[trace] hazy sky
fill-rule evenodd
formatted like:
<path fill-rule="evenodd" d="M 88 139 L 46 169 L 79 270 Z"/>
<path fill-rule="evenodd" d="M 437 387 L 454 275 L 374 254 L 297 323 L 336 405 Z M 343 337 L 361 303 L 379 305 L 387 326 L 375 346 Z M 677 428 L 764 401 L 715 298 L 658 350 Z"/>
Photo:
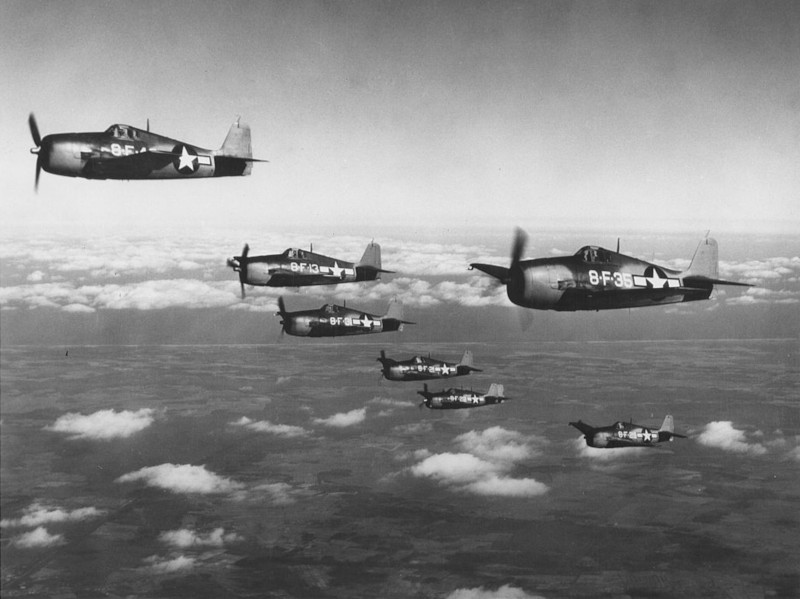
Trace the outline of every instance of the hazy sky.
<path fill-rule="evenodd" d="M 462 226 L 601 228 L 656 231 L 745 230 L 792 233 L 800 230 L 800 3 L 758 2 L 135 2 L 3 2 L 0 6 L 0 76 L 0 119 L 6 140 L 0 152 L 3 186 L 1 233 L 172 232 L 195 234 L 305 228 L 330 232 L 389 223 L 456 230 Z M 218 147 L 237 114 L 252 126 L 254 155 L 271 163 L 256 165 L 251 178 L 204 181 L 137 182 L 89 181 L 43 174 L 38 196 L 33 193 L 35 159 L 26 119 L 34 111 L 42 133 L 103 130 L 116 121 L 144 127 L 149 117 L 152 130 L 205 147 Z"/>

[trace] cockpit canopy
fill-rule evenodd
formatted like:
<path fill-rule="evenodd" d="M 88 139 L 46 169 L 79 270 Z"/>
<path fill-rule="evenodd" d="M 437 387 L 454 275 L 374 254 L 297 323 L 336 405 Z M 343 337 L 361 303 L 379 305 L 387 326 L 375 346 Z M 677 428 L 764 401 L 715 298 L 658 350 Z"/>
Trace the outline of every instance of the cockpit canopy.
<path fill-rule="evenodd" d="M 306 252 L 303 250 L 295 248 L 287 248 L 283 254 L 284 257 L 291 259 L 306 259 L 307 257 Z"/>
<path fill-rule="evenodd" d="M 575 256 L 581 258 L 584 262 L 607 263 L 611 261 L 612 253 L 610 250 L 597 246 L 585 246 L 576 252 Z"/>
<path fill-rule="evenodd" d="M 134 127 L 122 124 L 114 124 L 108 128 L 105 132 L 115 138 L 125 140 L 134 140 L 140 138 L 138 129 Z"/>
<path fill-rule="evenodd" d="M 330 314 L 334 314 L 339 313 L 342 309 L 342 307 L 335 304 L 325 304 L 321 309 L 323 313 Z"/>

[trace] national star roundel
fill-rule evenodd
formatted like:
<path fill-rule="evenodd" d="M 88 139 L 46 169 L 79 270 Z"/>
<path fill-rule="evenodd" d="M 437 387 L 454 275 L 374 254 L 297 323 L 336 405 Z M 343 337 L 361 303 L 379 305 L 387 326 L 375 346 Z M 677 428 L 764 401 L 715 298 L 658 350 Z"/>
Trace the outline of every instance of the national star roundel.
<path fill-rule="evenodd" d="M 195 149 L 190 146 L 179 144 L 173 148 L 173 153 L 178 155 L 173 161 L 173 165 L 179 174 L 189 175 L 195 173 L 198 168 L 198 155 Z"/>

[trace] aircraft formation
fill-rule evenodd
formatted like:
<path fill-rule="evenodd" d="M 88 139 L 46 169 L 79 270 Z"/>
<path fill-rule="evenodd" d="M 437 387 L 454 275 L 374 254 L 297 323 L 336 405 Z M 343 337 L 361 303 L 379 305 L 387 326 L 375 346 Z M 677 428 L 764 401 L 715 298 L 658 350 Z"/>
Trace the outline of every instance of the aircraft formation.
<path fill-rule="evenodd" d="M 598 246 L 586 245 L 570 256 L 523 259 L 527 236 L 521 229 L 516 229 L 509 267 L 473 262 L 468 268 L 480 270 L 505 285 L 510 302 L 525 308 L 556 311 L 603 310 L 653 306 L 709 299 L 715 285 L 750 286 L 744 283 L 720 279 L 718 271 L 718 247 L 715 240 L 707 237 L 702 240 L 685 272 L 671 269 Z M 267 162 L 252 157 L 250 128 L 236 119 L 219 150 L 210 150 L 151 132 L 148 124 L 145 130 L 117 123 L 100 132 L 59 133 L 42 136 L 33 113 L 27 122 L 35 145 L 30 151 L 37 156 L 34 187 L 37 191 L 41 171 L 63 176 L 91 179 L 185 179 L 250 175 L 254 162 Z M 228 259 L 226 264 L 238 274 L 243 301 L 246 286 L 295 287 L 379 281 L 383 273 L 393 273 L 382 268 L 380 244 L 370 241 L 358 263 L 292 247 L 278 254 L 250 256 L 248 243 L 239 255 Z M 282 334 L 304 337 L 334 337 L 402 331 L 404 325 L 416 323 L 404 319 L 403 303 L 393 299 L 383 316 L 328 302 L 322 308 L 289 312 L 282 296 L 277 300 Z M 580 421 L 568 423 L 582 432 L 587 445 L 598 448 L 649 446 L 685 436 L 674 433 L 672 416 L 667 416 L 659 430 L 622 421 L 606 427 L 593 427 Z M 395 382 L 446 379 L 482 371 L 473 365 L 472 352 L 466 351 L 458 363 L 418 355 L 406 360 L 389 359 L 382 349 L 379 359 L 382 377 Z M 432 393 L 425 382 L 420 405 L 435 410 L 472 408 L 500 404 L 508 400 L 502 384 L 493 383 L 485 393 L 455 387 Z"/>

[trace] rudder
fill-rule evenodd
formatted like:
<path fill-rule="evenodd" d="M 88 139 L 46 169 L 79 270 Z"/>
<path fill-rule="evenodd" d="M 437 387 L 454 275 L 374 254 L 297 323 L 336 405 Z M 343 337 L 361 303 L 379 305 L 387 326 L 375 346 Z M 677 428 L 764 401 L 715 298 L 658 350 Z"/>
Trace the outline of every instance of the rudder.
<path fill-rule="evenodd" d="M 486 395 L 490 397 L 504 397 L 504 385 L 495 383 L 490 385 L 489 390 Z"/>
<path fill-rule="evenodd" d="M 719 275 L 718 270 L 718 246 L 716 240 L 712 238 L 706 238 L 699 243 L 688 269 L 684 272 L 684 276 L 700 276 L 707 277 L 711 279 L 718 279 Z"/>
<path fill-rule="evenodd" d="M 664 420 L 659 432 L 665 432 L 674 433 L 674 423 L 672 415 L 667 415 Z"/>

